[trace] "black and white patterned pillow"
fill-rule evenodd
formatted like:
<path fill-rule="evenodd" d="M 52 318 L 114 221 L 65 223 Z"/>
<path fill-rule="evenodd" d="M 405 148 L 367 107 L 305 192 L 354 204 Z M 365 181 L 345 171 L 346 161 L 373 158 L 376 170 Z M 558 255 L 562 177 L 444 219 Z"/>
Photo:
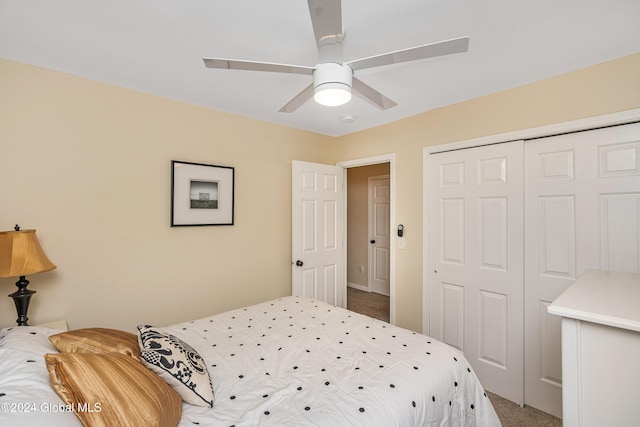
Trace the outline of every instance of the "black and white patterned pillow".
<path fill-rule="evenodd" d="M 214 395 L 209 374 L 203 359 L 190 345 L 176 337 L 150 325 L 138 325 L 142 362 L 158 375 L 178 393 L 185 402 L 198 406 L 213 407 Z"/>

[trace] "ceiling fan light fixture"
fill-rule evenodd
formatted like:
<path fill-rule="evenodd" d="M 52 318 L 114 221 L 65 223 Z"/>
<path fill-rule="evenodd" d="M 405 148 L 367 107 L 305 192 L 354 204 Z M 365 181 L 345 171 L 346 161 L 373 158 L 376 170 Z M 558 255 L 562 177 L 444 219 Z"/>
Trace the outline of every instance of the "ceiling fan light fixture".
<path fill-rule="evenodd" d="M 350 87 L 341 83 L 326 83 L 314 89 L 314 99 L 318 104 L 331 107 L 343 105 L 350 101 L 352 96 Z"/>
<path fill-rule="evenodd" d="M 351 90 L 353 71 L 348 65 L 333 63 L 324 63 L 318 65 L 313 73 L 314 85 L 314 100 L 319 104 L 330 107 L 343 105 L 351 100 Z"/>

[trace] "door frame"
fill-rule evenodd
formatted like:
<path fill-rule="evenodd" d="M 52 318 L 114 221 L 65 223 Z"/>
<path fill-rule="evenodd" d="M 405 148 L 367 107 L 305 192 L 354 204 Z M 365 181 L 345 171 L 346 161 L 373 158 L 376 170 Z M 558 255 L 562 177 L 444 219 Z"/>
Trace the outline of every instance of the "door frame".
<path fill-rule="evenodd" d="M 355 167 L 367 166 L 376 164 L 389 163 L 390 195 L 390 258 L 389 262 L 390 286 L 390 313 L 389 323 L 395 324 L 395 302 L 396 240 L 396 236 L 394 231 L 396 226 L 396 166 L 395 153 L 390 153 L 381 155 L 351 160 L 336 163 L 337 166 L 341 166 L 344 171 L 344 184 L 345 188 L 344 197 L 344 227 L 345 245 L 347 245 L 347 213 L 346 206 L 348 194 L 347 193 L 347 169 Z M 344 257 L 345 267 L 347 264 L 347 246 L 345 246 Z M 346 267 L 345 269 L 345 284 L 346 282 Z"/>

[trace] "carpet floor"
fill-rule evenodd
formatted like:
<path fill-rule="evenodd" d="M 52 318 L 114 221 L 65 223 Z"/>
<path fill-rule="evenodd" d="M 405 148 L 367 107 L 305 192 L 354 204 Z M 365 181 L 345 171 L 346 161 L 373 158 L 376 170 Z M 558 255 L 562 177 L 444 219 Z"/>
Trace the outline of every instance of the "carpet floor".
<path fill-rule="evenodd" d="M 562 427 L 562 420 L 532 407 L 526 406 L 522 408 L 515 403 L 487 391 L 487 394 L 496 412 L 502 423 L 502 427 Z"/>
<path fill-rule="evenodd" d="M 389 322 L 389 312 L 390 308 L 389 297 L 377 293 L 362 291 L 351 287 L 347 287 L 347 309 L 371 317 L 388 322 Z"/>

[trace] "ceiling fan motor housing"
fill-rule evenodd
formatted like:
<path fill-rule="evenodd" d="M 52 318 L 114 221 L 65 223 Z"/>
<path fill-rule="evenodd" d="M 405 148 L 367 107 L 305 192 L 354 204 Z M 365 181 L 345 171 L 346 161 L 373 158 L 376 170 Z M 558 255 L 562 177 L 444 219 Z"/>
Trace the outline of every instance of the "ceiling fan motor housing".
<path fill-rule="evenodd" d="M 322 63 L 317 66 L 313 73 L 314 98 L 318 103 L 328 106 L 334 106 L 341 105 L 347 102 L 351 99 L 351 92 L 353 73 L 351 67 L 345 64 L 331 63 Z"/>

